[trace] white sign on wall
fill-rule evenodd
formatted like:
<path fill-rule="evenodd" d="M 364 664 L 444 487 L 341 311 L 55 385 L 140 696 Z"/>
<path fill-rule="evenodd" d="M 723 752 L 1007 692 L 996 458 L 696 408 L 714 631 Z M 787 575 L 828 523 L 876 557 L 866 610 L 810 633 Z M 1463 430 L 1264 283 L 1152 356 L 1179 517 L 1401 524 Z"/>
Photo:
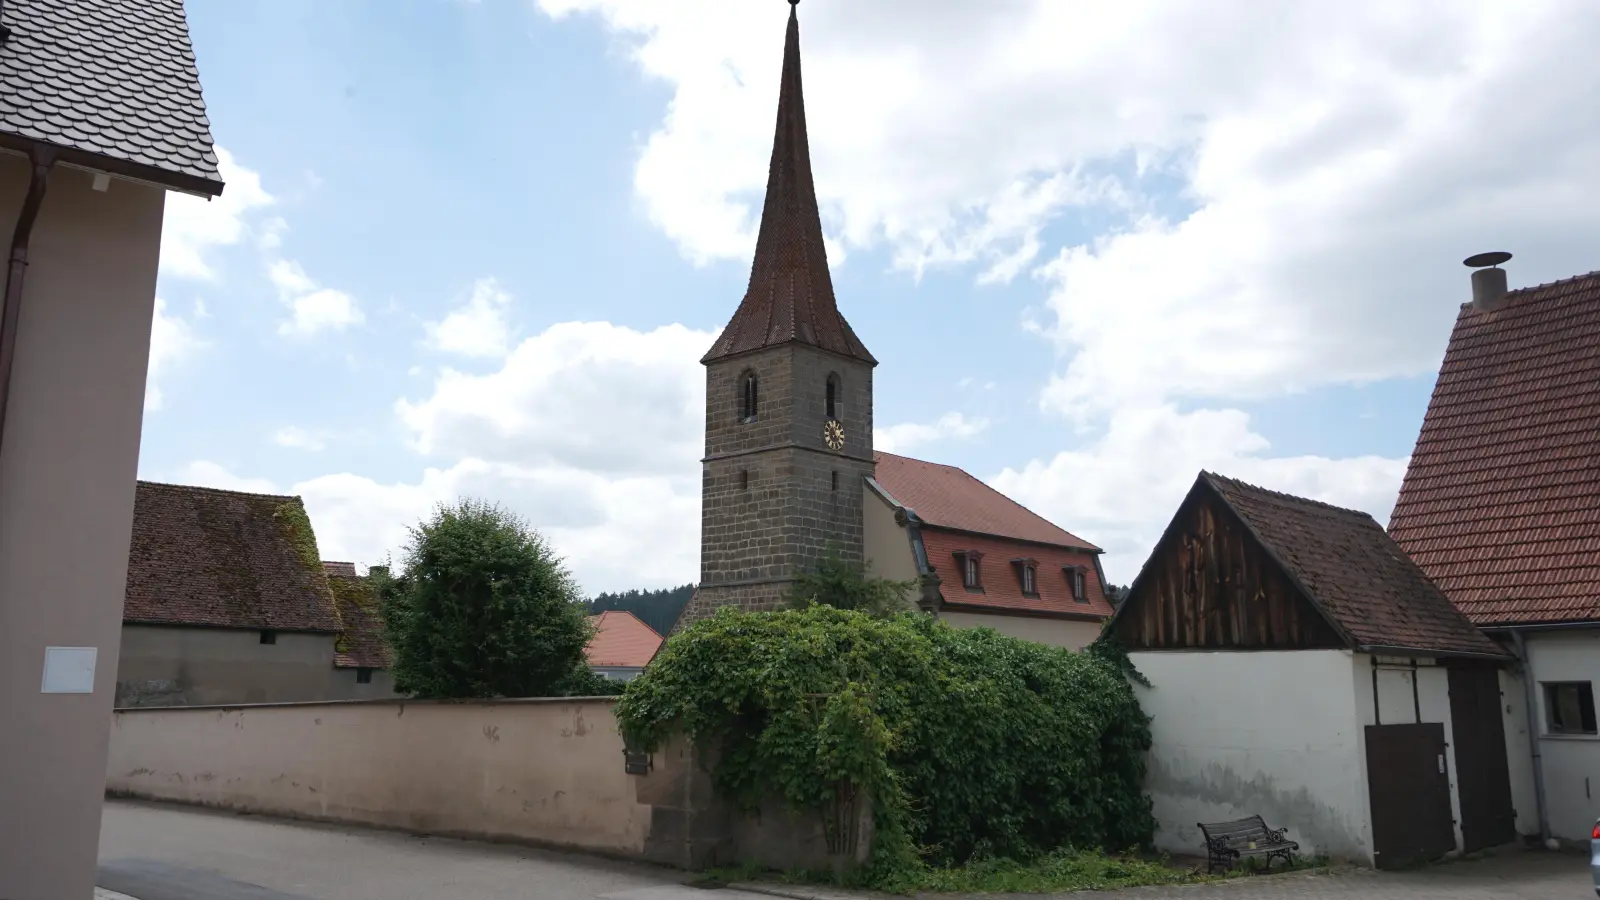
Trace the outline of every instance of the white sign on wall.
<path fill-rule="evenodd" d="M 97 656 L 97 647 L 46 647 L 41 693 L 92 693 Z"/>

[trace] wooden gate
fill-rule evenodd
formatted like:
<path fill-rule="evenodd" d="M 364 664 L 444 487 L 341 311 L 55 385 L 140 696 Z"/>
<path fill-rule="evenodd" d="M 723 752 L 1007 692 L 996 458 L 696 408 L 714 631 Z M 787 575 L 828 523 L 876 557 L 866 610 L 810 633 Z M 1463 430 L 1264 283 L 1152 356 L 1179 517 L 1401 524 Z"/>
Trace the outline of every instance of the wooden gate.
<path fill-rule="evenodd" d="M 1464 852 L 1471 852 L 1516 841 L 1515 817 L 1508 768 L 1506 743 L 1501 708 L 1501 697 L 1497 670 L 1489 667 L 1449 668 L 1448 683 Z"/>
<path fill-rule="evenodd" d="M 1370 807 L 1376 867 L 1388 869 L 1436 859 L 1456 848 L 1443 723 L 1370 725 L 1365 728 Z"/>

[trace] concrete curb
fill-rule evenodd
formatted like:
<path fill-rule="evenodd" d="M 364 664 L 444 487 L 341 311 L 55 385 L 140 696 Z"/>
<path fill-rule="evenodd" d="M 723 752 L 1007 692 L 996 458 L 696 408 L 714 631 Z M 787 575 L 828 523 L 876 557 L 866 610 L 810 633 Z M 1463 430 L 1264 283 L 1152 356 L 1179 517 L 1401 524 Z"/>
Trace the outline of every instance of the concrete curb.
<path fill-rule="evenodd" d="M 793 885 L 755 882 L 757 883 L 732 883 L 727 885 L 728 889 L 794 900 L 865 900 L 886 895 L 847 891 L 803 885 Z"/>
<path fill-rule="evenodd" d="M 106 889 L 97 886 L 94 891 L 94 900 L 138 900 L 128 895 Z"/>

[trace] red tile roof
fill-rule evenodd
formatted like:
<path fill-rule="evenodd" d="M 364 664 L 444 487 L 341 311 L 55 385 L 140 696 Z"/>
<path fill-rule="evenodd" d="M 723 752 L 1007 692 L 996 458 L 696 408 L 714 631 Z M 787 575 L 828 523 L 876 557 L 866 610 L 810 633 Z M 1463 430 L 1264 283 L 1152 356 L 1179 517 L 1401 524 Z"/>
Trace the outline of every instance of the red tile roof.
<path fill-rule="evenodd" d="M 1466 304 L 1459 313 L 1389 527 L 1390 533 L 1464 613 L 1480 625 L 1600 620 L 1600 274 L 1596 273 L 1508 293 L 1501 308 L 1485 313 Z"/>
<path fill-rule="evenodd" d="M 367 578 L 350 574 L 335 574 L 330 568 L 329 581 L 344 629 L 336 644 L 335 666 L 342 668 L 391 668 L 392 655 L 385 641 L 378 609 L 378 600 Z M 324 562 L 325 567 L 330 566 L 353 565 Z"/>
<path fill-rule="evenodd" d="M 875 480 L 900 504 L 914 511 L 927 525 L 1094 551 L 1101 549 L 1091 543 L 1064 530 L 959 468 L 877 451 Z"/>
<path fill-rule="evenodd" d="M 299 497 L 253 494 L 142 481 L 137 484 L 123 620 L 127 623 L 337 633 L 340 621 L 303 504 Z"/>
<path fill-rule="evenodd" d="M 648 664 L 665 641 L 661 636 L 630 612 L 614 610 L 588 617 L 598 630 L 586 649 L 586 659 L 591 667 L 642 668 Z"/>
<path fill-rule="evenodd" d="M 1199 480 L 1211 486 L 1338 627 L 1359 647 L 1393 647 L 1426 651 L 1503 656 L 1503 652 L 1462 615 L 1369 514 L 1269 490 L 1203 471 Z"/>
<path fill-rule="evenodd" d="M 776 128 L 763 209 L 747 292 L 733 317 L 701 362 L 705 362 L 788 342 L 802 342 L 870 363 L 877 364 L 838 310 L 827 261 L 811 165 L 803 99 L 797 18 L 792 6 L 786 34 Z"/>
<path fill-rule="evenodd" d="M 1070 615 L 1103 621 L 1114 612 L 1104 596 L 1092 553 L 924 527 L 921 533 L 929 564 L 941 580 L 940 591 L 944 603 L 992 608 L 1026 613 Z M 963 551 L 974 551 L 983 554 L 980 564 L 982 591 L 970 591 L 964 587 L 963 574 L 954 554 Z M 1011 560 L 1028 557 L 1036 561 L 1035 579 L 1037 596 L 1030 597 L 1023 594 L 1019 573 Z M 1087 602 L 1078 602 L 1073 597 L 1065 567 L 1083 567 Z"/>

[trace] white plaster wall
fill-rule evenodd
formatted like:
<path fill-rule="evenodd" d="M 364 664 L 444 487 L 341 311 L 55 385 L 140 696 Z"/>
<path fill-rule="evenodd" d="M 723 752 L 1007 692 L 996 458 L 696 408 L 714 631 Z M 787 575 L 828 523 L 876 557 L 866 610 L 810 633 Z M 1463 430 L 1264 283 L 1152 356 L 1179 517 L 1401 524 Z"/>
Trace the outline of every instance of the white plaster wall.
<path fill-rule="evenodd" d="M 988 627 L 1012 637 L 1075 650 L 1085 647 L 1097 638 L 1102 628 L 1101 622 L 1052 619 L 1034 617 L 942 611 L 938 614 L 940 619 L 957 628 Z"/>
<path fill-rule="evenodd" d="M 1355 686 L 1358 697 L 1364 689 L 1371 702 L 1357 701 L 1359 720 L 1363 728 L 1361 748 L 1362 784 L 1366 785 L 1365 725 L 1438 723 L 1444 726 L 1455 848 L 1458 852 L 1465 846 L 1460 824 L 1459 789 L 1454 751 L 1455 744 L 1449 698 L 1448 671 L 1430 659 L 1418 659 L 1414 672 L 1409 659 L 1379 659 L 1360 653 L 1354 658 Z M 1374 670 L 1377 674 L 1374 691 Z"/>
<path fill-rule="evenodd" d="M 1549 820 L 1553 835 L 1564 840 L 1587 842 L 1600 812 L 1600 736 L 1549 735 L 1542 688 L 1535 697 L 1539 707 L 1534 716 L 1539 733 Z M 1589 681 L 1600 688 L 1600 631 L 1585 630 L 1568 632 L 1529 633 L 1526 643 L 1535 680 L 1541 683 L 1555 681 Z"/>
<path fill-rule="evenodd" d="M 1136 688 L 1144 711 L 1152 717 L 1153 745 L 1146 784 L 1158 822 L 1155 842 L 1161 849 L 1189 854 L 1202 852 L 1202 840 L 1197 825 L 1258 814 L 1273 828 L 1285 828 L 1303 851 L 1371 863 L 1370 819 L 1364 767 L 1365 756 L 1352 654 L 1345 651 L 1292 651 L 1288 652 L 1153 652 L 1132 654 L 1133 662 L 1153 686 Z"/>
<path fill-rule="evenodd" d="M 869 488 L 865 490 L 863 505 L 863 538 L 868 570 L 873 576 L 899 581 L 915 580 L 919 575 L 908 535 L 905 529 L 896 522 L 893 508 L 874 491 Z"/>
<path fill-rule="evenodd" d="M 1508 765 L 1517 832 L 1523 835 L 1537 835 L 1539 831 L 1536 796 L 1533 778 L 1532 757 L 1529 740 L 1526 695 L 1521 676 L 1509 670 L 1502 670 L 1500 674 Z"/>

